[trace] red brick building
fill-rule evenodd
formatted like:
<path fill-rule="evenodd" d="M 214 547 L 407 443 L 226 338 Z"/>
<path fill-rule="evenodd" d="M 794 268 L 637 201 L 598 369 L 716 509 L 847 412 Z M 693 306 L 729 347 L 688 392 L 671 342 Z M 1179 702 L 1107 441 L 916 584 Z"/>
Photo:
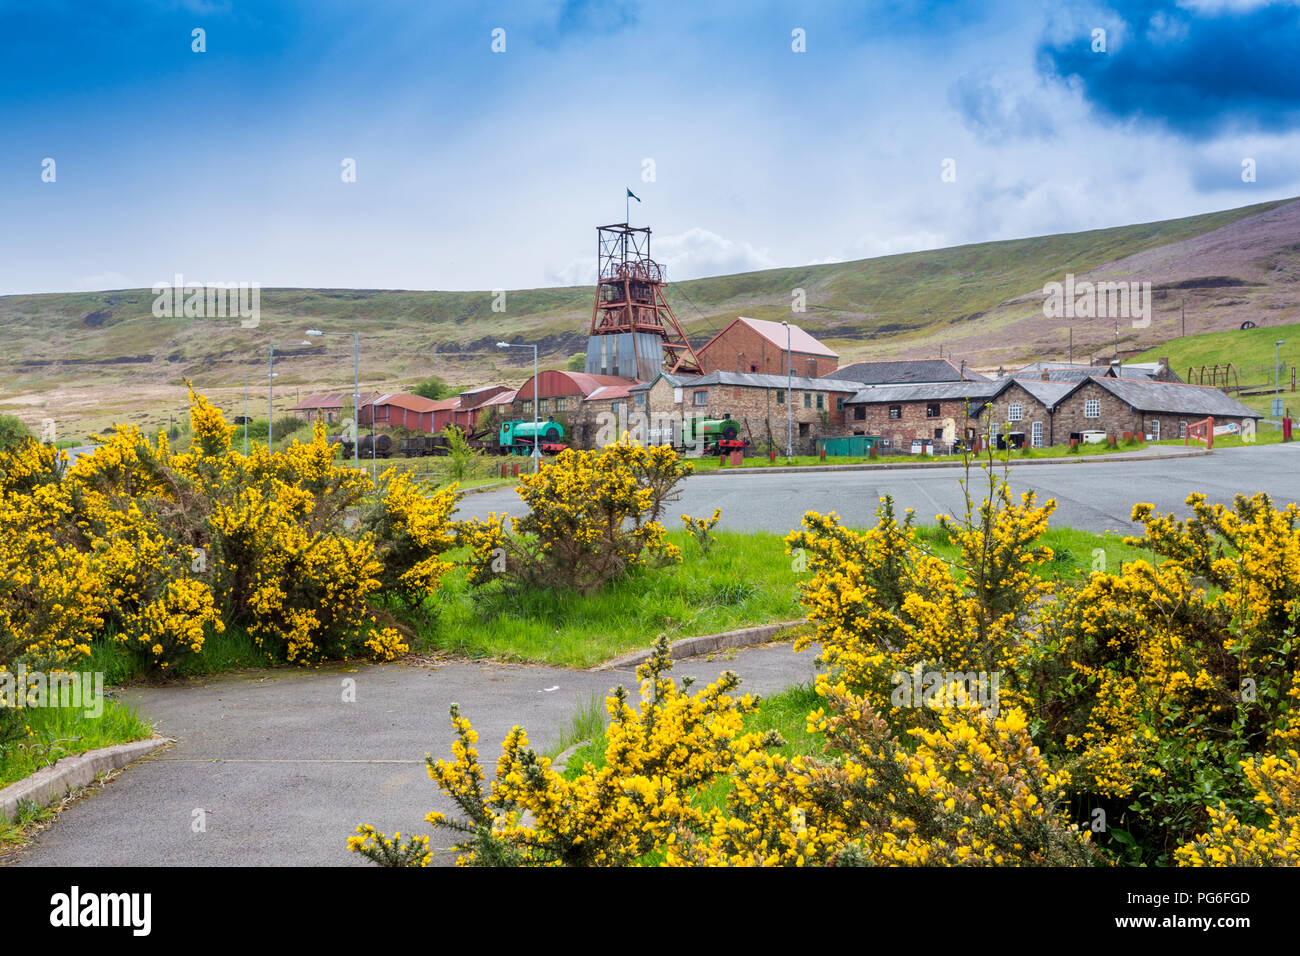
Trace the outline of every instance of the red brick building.
<path fill-rule="evenodd" d="M 739 317 L 697 351 L 705 374 L 716 371 L 784 375 L 791 371 L 793 375 L 801 377 L 821 377 L 833 373 L 838 366 L 839 355 L 793 323 L 787 328 L 783 323 Z"/>

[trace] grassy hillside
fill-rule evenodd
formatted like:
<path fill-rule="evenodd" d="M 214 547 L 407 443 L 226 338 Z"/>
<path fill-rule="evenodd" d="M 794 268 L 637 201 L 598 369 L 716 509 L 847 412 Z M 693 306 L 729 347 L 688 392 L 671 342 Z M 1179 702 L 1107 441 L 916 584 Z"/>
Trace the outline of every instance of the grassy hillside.
<path fill-rule="evenodd" d="M 1198 334 L 1173 339 L 1130 360 L 1135 362 L 1154 361 L 1162 357 L 1169 358 L 1172 369 L 1185 380 L 1195 383 L 1202 366 L 1234 364 L 1239 384 L 1246 389 L 1271 387 L 1274 383 L 1275 341 L 1285 341 L 1277 350 L 1283 397 L 1289 407 L 1297 407 L 1297 393 L 1290 393 L 1291 369 L 1300 364 L 1300 322 L 1252 329 Z M 1241 396 L 1241 400 L 1251 408 L 1266 413 L 1270 411 L 1273 392 L 1265 394 Z M 1211 369 L 1206 369 L 1203 384 L 1212 384 Z M 1189 367 L 1194 375 L 1188 379 Z"/>
<path fill-rule="evenodd" d="M 277 346 L 277 402 L 320 388 L 346 387 L 352 379 L 352 343 L 332 336 L 297 349 L 307 327 L 361 332 L 363 387 L 398 389 L 434 373 L 458 385 L 523 379 L 526 352 L 494 348 L 500 338 L 539 343 L 546 362 L 554 367 L 583 347 L 593 289 L 586 286 L 509 292 L 504 313 L 492 312 L 492 293 L 364 290 L 263 289 L 259 328 L 246 330 L 230 319 L 156 319 L 151 313 L 152 293 L 147 290 L 0 297 L 0 333 L 8 346 L 0 356 L 0 408 L 33 421 L 49 416 L 74 429 L 96 429 L 123 416 L 151 426 L 182 410 L 184 377 L 232 408 L 241 405 L 246 376 L 257 414 L 264 414 L 268 344 Z M 1175 220 L 836 263 L 700 279 L 668 286 L 669 299 L 691 338 L 701 343 L 739 314 L 776 320 L 788 317 L 792 289 L 804 288 L 809 310 L 796 320 L 840 352 L 843 363 L 866 358 L 953 356 L 976 366 L 1065 355 L 1065 331 L 1041 316 L 1041 288 L 1071 271 L 1079 276 L 1132 256 L 1167 250 L 1177 260 L 1181 246 L 1228 228 L 1239 228 L 1263 247 L 1272 285 L 1259 281 L 1255 261 L 1233 267 L 1248 276 L 1233 279 L 1229 312 L 1213 313 L 1216 279 L 1192 282 L 1206 301 L 1194 310 L 1188 328 L 1223 327 L 1233 309 L 1254 309 L 1255 296 L 1293 289 L 1277 258 L 1294 263 L 1297 247 L 1284 244 L 1300 216 L 1300 203 L 1293 203 L 1283 229 L 1275 220 L 1283 201 Z M 1075 323 L 1076 357 L 1113 344 L 1110 322 Z M 1123 344 L 1156 344 L 1169 335 L 1168 317 L 1157 306 L 1157 323 L 1140 334 L 1124 329 Z M 1276 319 L 1300 317 L 1286 298 L 1271 303 Z M 1199 262 L 1185 264 L 1198 276 Z"/>

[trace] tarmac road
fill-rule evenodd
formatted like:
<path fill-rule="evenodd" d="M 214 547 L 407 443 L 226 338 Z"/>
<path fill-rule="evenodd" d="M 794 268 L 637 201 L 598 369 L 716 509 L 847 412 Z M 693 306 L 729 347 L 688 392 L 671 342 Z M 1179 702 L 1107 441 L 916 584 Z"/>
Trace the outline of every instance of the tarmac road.
<path fill-rule="evenodd" d="M 1162 511 L 1186 515 L 1185 499 L 1194 491 L 1204 491 L 1212 502 L 1230 504 L 1236 493 L 1268 492 L 1279 507 L 1300 501 L 1300 443 L 1229 449 L 1197 457 L 1160 460 L 1105 460 L 1111 456 L 1046 464 L 1011 464 L 1010 486 L 1015 495 L 1030 490 L 1058 502 L 1051 523 L 1097 532 L 1135 530 L 1129 519 L 1133 504 L 1148 501 Z M 798 527 L 804 511 L 837 512 L 849 527 L 873 525 L 879 497 L 892 493 L 897 509 L 914 508 L 921 523 L 932 523 L 938 513 L 960 515 L 964 509 L 961 466 L 765 474 L 758 470 L 688 478 L 678 501 L 671 507 L 666 527 L 679 527 L 678 514 L 707 515 L 721 508 L 719 527 L 737 530 L 761 530 L 784 533 Z M 523 514 L 520 500 L 511 488 L 467 496 L 460 505 L 458 517 L 486 517 L 489 511 Z M 975 502 L 984 496 L 983 473 L 973 468 Z M 1180 454 L 1182 447 L 1156 446 Z"/>
<path fill-rule="evenodd" d="M 524 726 L 539 753 L 551 748 L 571 726 L 574 713 L 621 682 L 637 698 L 633 671 L 587 672 L 532 666 L 456 662 L 428 668 L 396 664 L 333 667 L 309 672 L 287 669 L 172 687 L 129 689 L 121 695 L 177 743 L 125 769 L 101 791 L 76 800 L 13 863 L 19 866 L 91 866 L 370 865 L 345 848 L 358 823 L 369 823 L 388 835 L 431 833 L 423 817 L 433 809 L 461 816 L 427 776 L 424 755 L 449 758 L 452 735 L 447 708 L 456 700 L 479 735 L 479 757 L 491 779 L 502 740 L 516 722 Z M 771 693 L 813 679 L 815 650 L 794 654 L 788 642 L 678 662 L 673 674 L 697 676 L 696 690 L 728 668 L 742 676 L 740 692 Z M 356 702 L 343 703 L 342 680 L 356 680 Z M 204 810 L 205 831 L 195 833 L 196 810 Z M 450 846 L 447 832 L 432 836 L 433 846 Z M 438 862 L 452 864 L 454 855 L 442 855 Z"/>

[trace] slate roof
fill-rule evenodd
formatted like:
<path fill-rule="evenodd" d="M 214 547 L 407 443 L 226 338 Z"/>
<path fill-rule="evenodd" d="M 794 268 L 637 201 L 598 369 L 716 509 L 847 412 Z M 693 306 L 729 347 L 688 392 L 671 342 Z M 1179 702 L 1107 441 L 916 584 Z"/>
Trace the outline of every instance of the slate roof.
<path fill-rule="evenodd" d="M 821 391 L 854 393 L 862 387 L 859 382 L 826 377 L 787 376 L 779 374 L 747 373 L 724 371 L 713 371 L 701 376 L 678 376 L 662 375 L 675 387 L 690 387 L 716 385 L 724 385 L 781 389 L 789 388 L 810 391 Z"/>
<path fill-rule="evenodd" d="M 1120 378 L 1095 378 L 1097 384 L 1139 411 L 1160 413 L 1260 419 L 1263 415 L 1253 411 L 1219 389 L 1209 386 Z"/>
<path fill-rule="evenodd" d="M 901 403 L 913 401 L 938 401 L 968 399 L 973 403 L 990 399 L 1003 390 L 1011 380 L 1007 379 L 992 381 L 986 379 L 981 381 L 925 383 L 916 385 L 892 384 L 870 386 L 857 391 L 845 404 L 860 404 Z"/>
<path fill-rule="evenodd" d="M 828 376 L 857 382 L 862 385 L 913 384 L 940 382 L 962 382 L 962 369 L 945 359 L 862 362 L 839 368 Z M 989 381 L 986 377 L 970 369 L 965 369 L 965 381 Z"/>

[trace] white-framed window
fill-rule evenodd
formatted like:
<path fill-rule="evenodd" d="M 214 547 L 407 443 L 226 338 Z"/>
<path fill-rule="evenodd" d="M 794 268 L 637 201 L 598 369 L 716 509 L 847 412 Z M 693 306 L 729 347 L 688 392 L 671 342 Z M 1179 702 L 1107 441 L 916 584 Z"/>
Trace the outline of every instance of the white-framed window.
<path fill-rule="evenodd" d="M 1157 419 L 1153 419 L 1148 421 L 1148 431 L 1152 441 L 1160 441 L 1160 421 Z"/>
<path fill-rule="evenodd" d="M 544 415 L 548 413 L 548 399 L 539 399 L 538 406 L 539 414 Z"/>
<path fill-rule="evenodd" d="M 1008 415 L 1008 422 L 1014 422 L 1023 420 L 1023 407 L 1022 403 L 1017 402 L 1009 404 Z"/>
<path fill-rule="evenodd" d="M 1179 432 L 1178 437 L 1181 439 L 1185 439 L 1187 435 L 1187 421 L 1179 421 Z"/>
<path fill-rule="evenodd" d="M 680 404 L 682 401 L 682 388 L 676 386 L 673 390 L 673 400 L 675 404 Z"/>
<path fill-rule="evenodd" d="M 1039 421 L 1032 422 L 1031 437 L 1032 447 L 1038 448 L 1043 446 L 1044 438 L 1043 423 Z"/>
<path fill-rule="evenodd" d="M 1084 418 L 1100 418 L 1100 400 L 1095 399 L 1085 401 Z"/>
<path fill-rule="evenodd" d="M 707 390 L 699 390 L 694 392 L 693 401 L 694 405 L 699 406 L 705 406 L 707 403 Z"/>
<path fill-rule="evenodd" d="M 557 397 L 555 400 L 555 412 L 564 412 L 566 409 L 566 398 L 562 397 Z"/>

